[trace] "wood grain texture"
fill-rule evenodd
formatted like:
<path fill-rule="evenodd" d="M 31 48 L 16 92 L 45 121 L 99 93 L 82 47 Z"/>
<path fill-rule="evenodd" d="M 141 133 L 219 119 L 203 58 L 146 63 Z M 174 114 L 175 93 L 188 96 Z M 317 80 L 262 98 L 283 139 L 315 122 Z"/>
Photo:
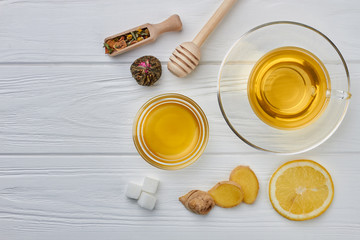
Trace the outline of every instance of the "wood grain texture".
<path fill-rule="evenodd" d="M 236 137 L 225 122 L 220 112 L 217 100 L 217 83 L 218 65 L 203 65 L 198 67 L 190 78 L 184 79 L 177 78 L 167 71 L 165 65 L 161 80 L 153 87 L 140 87 L 132 77 L 127 64 L 93 65 L 52 65 L 40 66 L 36 65 L 14 66 L 0 66 L 3 77 L 0 81 L 0 102 L 3 103 L 0 108 L 0 136 L 1 142 L 0 153 L 131 153 L 136 154 L 132 139 L 132 127 L 134 116 L 143 103 L 153 96 L 168 92 L 177 92 L 193 98 L 203 109 L 208 117 L 210 128 L 210 139 L 206 152 L 211 153 L 242 153 L 255 151 Z M 358 145 L 360 141 L 360 129 L 355 127 L 360 116 L 360 101 L 355 93 L 348 114 L 339 130 L 323 145 L 313 151 L 320 152 L 359 152 Z M 359 64 L 352 65 L 354 79 L 359 78 L 360 72 Z M 360 89 L 359 81 L 353 81 L 353 89 Z M 271 139 L 270 135 L 261 137 Z"/>
<path fill-rule="evenodd" d="M 33 239 L 37 232 L 36 240 L 45 239 L 56 234 L 57 239 L 139 239 L 143 238 L 156 239 L 148 236 L 156 236 L 160 239 L 180 239 L 184 236 L 204 236 L 208 234 L 211 240 L 226 232 L 227 237 L 246 236 L 252 239 L 260 239 L 264 237 L 283 239 L 302 239 L 305 235 L 314 240 L 320 237 L 328 239 L 336 239 L 340 236 L 345 236 L 349 239 L 358 239 L 360 235 L 360 220 L 358 216 L 360 209 L 357 198 L 351 197 L 360 186 L 358 175 L 360 168 L 357 154 L 346 154 L 346 161 L 341 161 L 344 156 L 340 154 L 325 155 L 308 153 L 297 156 L 299 158 L 307 158 L 315 160 L 327 168 L 335 181 L 335 198 L 328 211 L 316 219 L 304 222 L 292 222 L 280 216 L 272 208 L 267 196 L 267 185 L 272 172 L 281 164 L 294 157 L 257 154 L 253 155 L 225 155 L 219 156 L 203 155 L 200 160 L 188 168 L 177 171 L 167 171 L 154 169 L 138 156 L 88 157 L 43 157 L 0 157 L 0 164 L 0 230 L 2 234 L 1 239 Z M 239 164 L 250 165 L 259 178 L 260 188 L 258 198 L 253 205 L 242 204 L 232 209 L 224 209 L 217 207 L 207 216 L 198 216 L 187 211 L 178 200 L 179 196 L 193 189 L 208 190 L 217 182 L 228 178 L 232 169 Z M 151 212 L 138 207 L 135 201 L 128 199 L 123 195 L 127 181 L 141 182 L 146 175 L 155 176 L 161 180 L 157 194 L 158 200 L 155 210 Z"/>
<path fill-rule="evenodd" d="M 136 1 L 130 0 L 109 0 L 105 2 L 100 0 L 55 1 L 31 0 L 1 0 L 0 5 L 0 62 L 125 62 L 132 61 L 141 55 L 154 54 L 162 61 L 167 61 L 175 47 L 183 42 L 192 40 L 220 4 L 219 0 L 202 0 L 198 1 L 186 0 L 181 1 L 143 0 Z M 340 0 L 320 0 L 316 1 L 308 0 L 269 1 L 263 0 L 240 0 L 233 8 L 230 14 L 226 17 L 204 45 L 202 49 L 202 62 L 214 61 L 219 62 L 225 54 L 227 49 L 244 33 L 257 25 L 272 21 L 287 20 L 302 22 L 317 28 L 333 40 L 343 53 L 347 60 L 359 60 L 360 50 L 358 42 L 360 31 L 359 22 L 360 8 L 357 0 L 349 0 L 345 3 Z M 104 38 L 148 22 L 155 23 L 160 21 L 175 13 L 179 14 L 183 23 L 183 31 L 179 33 L 166 33 L 154 43 L 135 50 L 115 59 L 111 59 L 105 55 L 102 46 Z M 120 16 L 113 11 L 119 12 Z"/>
<path fill-rule="evenodd" d="M 194 37 L 220 4 L 220 0 L 181 1 L 77 0 L 50 1 L 46 0 L 0 0 L 0 240 L 30 240 L 167 239 L 219 239 L 226 238 L 265 239 L 360 239 L 359 203 L 360 169 L 359 153 L 360 133 L 358 126 L 360 114 L 359 86 L 360 70 L 360 2 L 356 0 L 302 0 L 275 1 L 259 0 L 240 0 L 202 47 L 202 60 L 193 74 L 185 79 L 177 79 L 165 69 L 168 58 L 177 45 Z M 294 156 L 271 155 L 259 152 L 249 147 L 237 138 L 227 126 L 220 112 L 217 101 L 217 76 L 221 61 L 226 52 L 239 37 L 251 28 L 263 23 L 278 20 L 298 21 L 312 26 L 323 32 L 338 46 L 348 63 L 352 82 L 351 92 L 353 96 L 348 113 L 339 129 L 327 142 L 310 152 Z M 142 160 L 133 146 L 131 132 L 133 118 L 141 105 L 150 97 L 167 92 L 177 92 L 193 98 L 205 111 L 210 125 L 210 140 L 204 155 L 194 165 L 179 171 L 167 171 L 155 169 Z M 291 222 L 278 215 L 272 208 L 267 196 L 267 183 L 272 173 L 282 162 L 302 158 L 312 159 L 322 164 L 332 175 L 335 185 L 335 199 L 326 213 L 320 217 L 306 222 Z M 254 205 L 241 205 L 234 209 L 215 208 L 208 216 L 202 217 L 189 213 L 176 198 L 194 188 L 208 190 L 218 181 L 226 180 L 232 169 L 239 164 L 249 165 L 259 177 L 260 185 L 259 197 Z M 154 43 L 114 58 L 106 56 L 102 47 L 103 38 L 147 22 L 156 23 L 175 13 L 179 14 L 183 23 L 183 31 L 179 33 L 166 33 Z M 152 175 L 161 179 L 156 210 L 152 212 L 142 209 L 123 195 L 126 183 L 132 181 L 141 182 L 144 175 Z M 138 86 L 130 75 L 129 66 L 136 58 L 148 54 L 157 56 L 163 63 L 163 76 L 156 86 L 148 88 Z"/>

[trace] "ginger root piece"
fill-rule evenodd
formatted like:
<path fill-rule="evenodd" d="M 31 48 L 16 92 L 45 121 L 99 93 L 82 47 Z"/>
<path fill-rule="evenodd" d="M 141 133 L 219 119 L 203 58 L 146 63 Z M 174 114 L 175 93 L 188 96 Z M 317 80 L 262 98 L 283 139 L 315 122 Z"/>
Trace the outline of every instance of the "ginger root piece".
<path fill-rule="evenodd" d="M 234 207 L 238 205 L 242 202 L 244 195 L 244 194 L 240 186 L 236 182 L 228 181 L 223 181 L 218 183 L 211 189 L 207 192 L 211 195 L 215 202 L 215 204 L 221 207 L 225 208 L 229 208 Z"/>
<path fill-rule="evenodd" d="M 247 166 L 238 166 L 231 172 L 229 180 L 235 182 L 240 185 L 244 193 L 244 197 L 243 201 L 248 204 L 250 204 L 254 203 L 257 197 L 258 192 L 259 188 L 259 183 L 257 178 L 254 172 Z"/>
<path fill-rule="evenodd" d="M 189 210 L 197 214 L 204 215 L 208 214 L 212 209 L 215 205 L 214 199 L 211 197 L 209 193 L 199 190 L 193 190 L 191 191 L 185 195 L 179 198 L 179 201 Z"/>

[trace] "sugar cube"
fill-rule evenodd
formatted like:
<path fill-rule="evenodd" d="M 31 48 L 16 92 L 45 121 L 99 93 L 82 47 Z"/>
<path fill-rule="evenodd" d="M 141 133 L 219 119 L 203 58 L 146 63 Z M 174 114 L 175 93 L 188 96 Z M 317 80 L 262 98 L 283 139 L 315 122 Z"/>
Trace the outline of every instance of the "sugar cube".
<path fill-rule="evenodd" d="M 155 206 L 156 202 L 156 197 L 146 192 L 142 192 L 138 201 L 138 204 L 142 207 L 149 210 L 153 210 Z"/>
<path fill-rule="evenodd" d="M 144 180 L 142 188 L 143 191 L 154 194 L 156 193 L 159 183 L 159 180 L 158 180 L 154 178 L 149 177 L 145 177 Z"/>
<path fill-rule="evenodd" d="M 137 183 L 129 182 L 127 186 L 126 192 L 126 196 L 129 198 L 136 199 L 138 199 L 141 193 L 142 188 L 141 185 L 135 184 Z"/>

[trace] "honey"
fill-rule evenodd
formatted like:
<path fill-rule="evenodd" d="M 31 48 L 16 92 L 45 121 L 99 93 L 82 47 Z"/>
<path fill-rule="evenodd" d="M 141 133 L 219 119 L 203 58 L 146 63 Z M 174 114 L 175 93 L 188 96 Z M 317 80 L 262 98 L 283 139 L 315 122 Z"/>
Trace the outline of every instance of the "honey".
<path fill-rule="evenodd" d="M 185 96 L 178 94 L 172 93 L 157 96 L 146 102 L 139 111 L 135 119 L 133 129 L 133 138 L 135 146 L 141 156 L 149 163 L 154 166 L 159 168 L 172 170 L 184 168 L 197 160 L 201 155 L 206 147 L 208 139 L 208 123 L 205 115 L 201 108 L 192 100 Z"/>
<path fill-rule="evenodd" d="M 162 158 L 170 160 L 180 159 L 190 154 L 195 147 L 199 139 L 200 131 L 199 123 L 192 111 L 178 103 L 165 103 L 155 107 L 150 113 L 149 113 L 144 122 L 143 135 L 146 145 L 152 153 Z"/>
<path fill-rule="evenodd" d="M 251 106 L 256 115 L 265 123 L 275 128 L 288 130 L 301 128 L 310 124 L 318 118 L 327 106 L 329 99 L 326 94 L 330 88 L 330 80 L 326 69 L 321 61 L 314 55 L 310 52 L 304 49 L 296 47 L 282 47 L 273 50 L 265 54 L 255 65 L 250 75 L 248 85 L 248 98 Z"/>

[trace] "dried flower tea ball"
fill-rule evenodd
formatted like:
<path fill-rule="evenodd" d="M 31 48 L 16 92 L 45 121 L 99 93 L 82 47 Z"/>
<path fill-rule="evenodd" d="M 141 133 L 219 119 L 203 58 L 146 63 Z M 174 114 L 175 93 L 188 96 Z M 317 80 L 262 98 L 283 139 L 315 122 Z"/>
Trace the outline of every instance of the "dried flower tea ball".
<path fill-rule="evenodd" d="M 146 86 L 150 86 L 154 84 L 161 76 L 162 72 L 162 69 L 160 61 L 156 58 L 152 56 L 143 56 L 134 61 L 130 69 L 133 77 L 137 82 L 139 85 Z"/>

